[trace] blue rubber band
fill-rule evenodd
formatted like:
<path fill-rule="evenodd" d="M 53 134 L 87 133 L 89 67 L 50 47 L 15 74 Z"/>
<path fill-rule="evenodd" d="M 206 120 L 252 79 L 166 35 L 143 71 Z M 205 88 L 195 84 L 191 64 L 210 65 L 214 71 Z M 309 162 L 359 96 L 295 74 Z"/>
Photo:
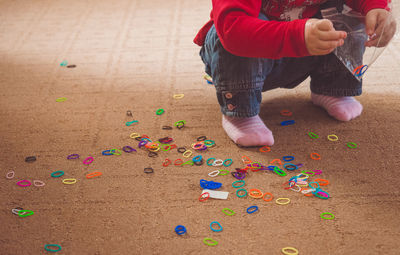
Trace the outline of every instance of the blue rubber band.
<path fill-rule="evenodd" d="M 289 120 L 281 122 L 282 127 L 283 126 L 286 126 L 295 124 L 295 120 Z"/>
<path fill-rule="evenodd" d="M 214 221 L 210 223 L 210 229 L 215 232 L 221 232 L 223 229 L 220 223 L 216 221 Z M 219 229 L 215 229 L 211 226 L 214 224 L 217 224 L 219 227 Z"/>
<path fill-rule="evenodd" d="M 254 213 L 254 212 L 258 211 L 258 206 L 252 206 L 247 208 L 247 213 L 250 214 Z M 255 210 L 252 210 L 253 209 Z M 250 211 L 251 210 L 253 211 Z"/>
<path fill-rule="evenodd" d="M 286 162 L 293 161 L 295 158 L 292 156 L 285 156 L 281 159 L 284 159 L 282 160 Z"/>
<path fill-rule="evenodd" d="M 285 169 L 289 171 L 293 171 L 298 169 L 297 165 L 290 163 L 286 163 L 283 165 Z M 289 166 L 293 166 L 291 168 L 287 167 Z"/>
<path fill-rule="evenodd" d="M 194 162 L 200 162 L 202 159 L 202 155 L 198 155 L 192 158 L 193 163 Z"/>
<path fill-rule="evenodd" d="M 217 182 L 209 181 L 202 179 L 200 181 L 200 186 L 204 189 L 217 189 L 221 187 L 222 185 L 222 183 Z"/>
<path fill-rule="evenodd" d="M 182 225 L 179 225 L 175 227 L 175 231 L 178 235 L 182 235 L 186 233 L 187 232 L 186 228 Z"/>
<path fill-rule="evenodd" d="M 109 156 L 109 155 L 113 155 L 113 153 L 111 153 L 111 150 L 104 150 L 102 153 L 102 155 Z"/>

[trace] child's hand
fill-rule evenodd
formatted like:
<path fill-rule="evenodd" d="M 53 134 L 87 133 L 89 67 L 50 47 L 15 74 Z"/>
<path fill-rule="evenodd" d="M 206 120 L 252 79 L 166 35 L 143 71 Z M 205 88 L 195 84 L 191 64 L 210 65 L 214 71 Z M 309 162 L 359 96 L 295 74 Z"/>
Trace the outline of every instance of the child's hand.
<path fill-rule="evenodd" d="M 344 40 L 347 36 L 347 33 L 343 31 L 337 31 L 335 30 L 331 21 L 326 19 L 310 19 L 306 22 L 305 29 L 305 41 L 308 52 L 312 55 L 325 55 L 330 53 L 337 47 L 343 45 Z"/>
<path fill-rule="evenodd" d="M 392 37 L 393 37 L 396 30 L 396 21 L 388 11 L 384 9 L 372 9 L 367 13 L 366 18 L 366 33 L 371 37 L 365 44 L 365 46 L 369 47 L 373 46 L 378 47 L 383 47 L 387 45 Z M 384 27 L 386 22 L 386 27 Z M 379 41 L 379 46 L 378 44 Z"/>

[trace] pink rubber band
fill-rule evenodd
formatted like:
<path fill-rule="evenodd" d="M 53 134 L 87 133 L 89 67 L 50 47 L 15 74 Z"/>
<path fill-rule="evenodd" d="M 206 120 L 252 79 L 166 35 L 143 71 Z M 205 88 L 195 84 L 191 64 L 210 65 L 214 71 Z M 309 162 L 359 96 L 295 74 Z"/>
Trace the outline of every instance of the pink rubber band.
<path fill-rule="evenodd" d="M 17 181 L 17 185 L 21 187 L 26 187 L 31 186 L 31 182 L 28 180 L 22 180 L 18 182 Z M 28 183 L 26 184 L 21 184 L 23 183 Z"/>
<path fill-rule="evenodd" d="M 15 175 L 15 172 L 13 171 L 11 171 L 7 173 L 6 176 L 7 179 L 13 179 Z M 11 173 L 11 177 L 10 175 Z"/>
<path fill-rule="evenodd" d="M 83 162 L 83 164 L 87 164 L 88 165 L 93 162 L 94 158 L 93 157 L 90 157 L 86 158 Z"/>
<path fill-rule="evenodd" d="M 45 185 L 45 183 L 43 181 L 39 180 L 34 180 L 33 182 L 34 186 L 41 187 Z"/>

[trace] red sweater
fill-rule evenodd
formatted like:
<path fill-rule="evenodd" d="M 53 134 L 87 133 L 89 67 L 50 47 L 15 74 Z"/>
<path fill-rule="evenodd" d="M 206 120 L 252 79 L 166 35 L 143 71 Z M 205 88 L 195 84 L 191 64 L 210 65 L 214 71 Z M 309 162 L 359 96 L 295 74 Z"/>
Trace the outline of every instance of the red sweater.
<path fill-rule="evenodd" d="M 224 48 L 231 53 L 238 56 L 276 59 L 284 57 L 301 57 L 310 55 L 306 48 L 304 34 L 305 24 L 307 20 L 318 12 L 320 3 L 321 4 L 327 0 L 212 0 L 213 8 L 210 15 L 210 21 L 203 26 L 193 41 L 201 47 L 204 43 L 207 33 L 214 23 L 217 33 Z M 346 4 L 353 9 L 360 12 L 365 15 L 369 10 L 379 8 L 386 8 L 387 4 L 387 0 L 345 0 Z M 265 21 L 258 18 L 260 10 L 268 16 L 269 21 Z"/>

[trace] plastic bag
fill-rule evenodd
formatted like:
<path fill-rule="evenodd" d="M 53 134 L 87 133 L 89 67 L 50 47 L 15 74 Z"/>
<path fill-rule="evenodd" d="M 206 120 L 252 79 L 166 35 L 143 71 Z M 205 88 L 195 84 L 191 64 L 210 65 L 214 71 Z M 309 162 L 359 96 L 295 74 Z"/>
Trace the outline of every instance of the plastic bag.
<path fill-rule="evenodd" d="M 321 11 L 322 17 L 331 20 L 334 26 L 335 30 L 338 30 L 347 32 L 347 37 L 344 41 L 343 45 L 335 49 L 334 53 L 338 58 L 354 76 L 356 79 L 361 80 L 363 76 L 368 69 L 383 52 L 387 45 L 383 47 L 380 46 L 380 41 L 381 37 L 379 39 L 376 47 L 366 48 L 365 45 L 369 38 L 365 30 L 365 16 L 358 13 L 345 6 L 343 12 L 339 13 L 336 8 L 329 8 Z M 390 21 L 392 17 L 389 17 L 384 25 L 384 27 L 381 35 L 377 35 L 378 37 L 382 35 L 387 25 Z"/>

